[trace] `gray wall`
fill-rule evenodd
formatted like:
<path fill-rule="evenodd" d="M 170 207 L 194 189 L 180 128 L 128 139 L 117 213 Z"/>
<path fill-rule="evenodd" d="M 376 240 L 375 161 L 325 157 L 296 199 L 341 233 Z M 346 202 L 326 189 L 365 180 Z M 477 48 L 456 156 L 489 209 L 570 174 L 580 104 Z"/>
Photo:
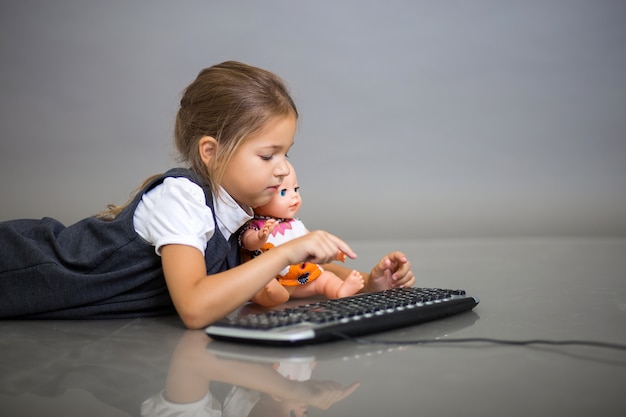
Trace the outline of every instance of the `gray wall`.
<path fill-rule="evenodd" d="M 0 4 L 0 124 L 3 133 L 0 148 L 0 219 L 51 216 L 70 223 L 100 210 L 109 202 L 122 203 L 145 177 L 175 165 L 171 143 L 173 119 L 180 92 L 202 68 L 231 58 L 276 71 L 290 84 L 302 116 L 291 158 L 298 170 L 305 206 L 299 214 L 311 229 L 326 228 L 347 239 L 509 236 L 626 235 L 626 7 L 623 1 L 593 0 L 485 1 L 140 1 L 22 0 Z"/>

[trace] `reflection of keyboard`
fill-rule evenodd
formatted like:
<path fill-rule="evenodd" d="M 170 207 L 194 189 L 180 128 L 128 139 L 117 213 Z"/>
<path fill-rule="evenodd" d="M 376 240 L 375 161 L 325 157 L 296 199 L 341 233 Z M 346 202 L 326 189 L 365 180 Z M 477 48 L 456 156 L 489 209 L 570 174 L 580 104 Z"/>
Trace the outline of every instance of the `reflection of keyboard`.
<path fill-rule="evenodd" d="M 454 290 L 427 288 L 398 288 L 384 291 L 357 295 L 339 299 L 319 301 L 295 307 L 276 310 L 267 310 L 259 313 L 243 315 L 232 315 L 206 328 L 207 334 L 215 339 L 261 344 L 282 345 L 299 345 L 333 340 L 350 336 L 358 336 L 411 325 L 433 320 L 460 313 L 474 308 L 479 302 L 478 298 L 467 296 L 464 290 Z"/>

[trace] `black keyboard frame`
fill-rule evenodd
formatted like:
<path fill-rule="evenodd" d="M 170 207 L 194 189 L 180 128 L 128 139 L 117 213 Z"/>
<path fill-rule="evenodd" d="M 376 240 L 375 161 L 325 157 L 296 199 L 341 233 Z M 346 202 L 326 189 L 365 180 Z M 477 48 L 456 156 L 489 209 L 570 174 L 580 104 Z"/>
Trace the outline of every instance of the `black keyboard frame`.
<path fill-rule="evenodd" d="M 427 322 L 472 310 L 479 302 L 478 298 L 468 296 L 464 290 L 454 290 L 435 288 L 413 288 L 399 288 L 371 293 L 360 294 L 340 299 L 316 301 L 299 306 L 276 309 L 245 315 L 232 315 L 206 328 L 206 332 L 212 339 L 235 342 L 280 346 L 291 346 L 324 342 L 351 337 L 356 337 Z"/>

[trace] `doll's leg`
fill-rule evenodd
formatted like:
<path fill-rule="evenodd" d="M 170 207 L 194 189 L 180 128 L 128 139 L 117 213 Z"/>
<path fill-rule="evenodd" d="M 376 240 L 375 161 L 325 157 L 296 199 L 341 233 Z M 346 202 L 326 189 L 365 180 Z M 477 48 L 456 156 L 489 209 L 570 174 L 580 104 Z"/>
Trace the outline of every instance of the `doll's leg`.
<path fill-rule="evenodd" d="M 268 307 L 272 307 L 277 306 L 286 302 L 289 300 L 290 295 L 287 289 L 282 286 L 277 280 L 273 280 L 269 283 L 253 297 L 251 301 L 256 303 L 262 306 Z"/>
<path fill-rule="evenodd" d="M 330 298 L 337 298 L 349 296 L 355 294 L 364 287 L 364 279 L 360 272 L 354 270 L 343 280 L 342 280 L 334 274 L 328 271 L 324 272 L 332 275 L 334 279 L 329 281 L 325 287 L 323 292 Z M 337 280 L 339 285 L 337 287 Z"/>
<path fill-rule="evenodd" d="M 333 273 L 329 271 L 325 271 L 315 280 L 308 284 L 295 287 L 292 296 L 299 298 L 321 294 L 331 299 L 354 295 L 364 287 L 364 281 L 362 276 L 358 271 L 354 270 L 343 280 Z"/>

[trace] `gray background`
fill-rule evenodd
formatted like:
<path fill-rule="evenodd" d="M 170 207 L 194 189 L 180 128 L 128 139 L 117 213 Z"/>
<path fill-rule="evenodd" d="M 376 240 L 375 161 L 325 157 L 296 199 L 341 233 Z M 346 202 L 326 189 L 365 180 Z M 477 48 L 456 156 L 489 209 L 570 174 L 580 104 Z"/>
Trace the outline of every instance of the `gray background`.
<path fill-rule="evenodd" d="M 291 159 L 297 167 L 305 203 L 300 215 L 310 229 L 325 228 L 347 239 L 403 239 L 453 237 L 561 236 L 626 236 L 626 2 L 605 0 L 487 1 L 133 1 L 25 1 L 0 3 L 0 125 L 3 133 L 0 148 L 0 219 L 51 216 L 69 223 L 101 210 L 109 203 L 123 203 L 145 177 L 176 165 L 171 144 L 173 120 L 181 90 L 205 67 L 231 58 L 273 70 L 288 82 L 302 116 Z"/>

